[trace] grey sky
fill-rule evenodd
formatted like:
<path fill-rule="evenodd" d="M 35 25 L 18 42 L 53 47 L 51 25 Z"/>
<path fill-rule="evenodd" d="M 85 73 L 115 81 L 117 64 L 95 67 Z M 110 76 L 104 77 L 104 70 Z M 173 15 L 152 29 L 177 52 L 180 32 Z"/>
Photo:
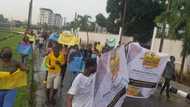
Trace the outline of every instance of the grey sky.
<path fill-rule="evenodd" d="M 70 21 L 73 19 L 74 15 L 75 11 L 76 12 L 83 15 L 86 14 L 90 15 L 94 17 L 95 15 L 99 13 L 103 13 L 105 16 L 106 14 L 105 10 L 106 6 L 107 0 L 32 0 L 34 1 L 33 8 L 33 23 L 35 23 L 38 21 L 39 15 L 39 9 L 40 7 L 53 9 L 52 10 L 56 13 L 58 13 L 62 14 L 63 17 L 67 17 L 67 20 Z M 29 0 L 0 0 L 1 1 L 0 6 L 0 14 L 2 14 L 9 18 L 10 19 L 14 19 L 25 20 L 27 19 L 28 11 Z"/>

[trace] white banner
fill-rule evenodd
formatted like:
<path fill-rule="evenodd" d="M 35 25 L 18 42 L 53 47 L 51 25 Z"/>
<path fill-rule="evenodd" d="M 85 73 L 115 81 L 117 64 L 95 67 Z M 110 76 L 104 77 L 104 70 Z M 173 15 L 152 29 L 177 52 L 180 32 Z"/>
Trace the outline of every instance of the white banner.
<path fill-rule="evenodd" d="M 129 74 L 129 78 L 130 80 L 129 85 L 127 91 L 127 96 L 137 98 L 147 98 L 154 93 L 154 91 L 157 87 L 157 85 L 160 80 L 167 62 L 169 57 L 166 54 L 156 53 L 142 47 L 137 43 L 131 43 L 128 47 L 128 54 L 127 67 Z"/>
<path fill-rule="evenodd" d="M 127 69 L 125 65 L 126 65 L 125 49 L 124 46 L 119 47 L 121 48 L 114 49 L 111 51 L 102 55 L 98 63 L 96 78 L 95 87 L 95 92 L 94 107 L 107 107 L 107 106 L 113 99 L 120 90 L 128 86 L 129 79 Z M 121 107 L 122 104 L 124 100 L 125 96 L 123 96 L 116 105 L 115 107 Z"/>

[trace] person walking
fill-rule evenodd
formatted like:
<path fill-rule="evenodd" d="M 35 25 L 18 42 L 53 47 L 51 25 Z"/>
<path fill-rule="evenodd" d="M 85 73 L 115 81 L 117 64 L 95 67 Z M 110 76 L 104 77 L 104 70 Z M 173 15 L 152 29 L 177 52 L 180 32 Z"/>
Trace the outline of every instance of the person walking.
<path fill-rule="evenodd" d="M 79 73 L 74 80 L 71 87 L 70 88 L 68 92 L 67 99 L 67 107 L 93 107 L 94 90 L 95 78 L 95 74 L 97 66 L 96 62 L 92 59 L 87 59 L 85 64 L 86 66 L 86 68 L 84 72 L 83 73 Z"/>
<path fill-rule="evenodd" d="M 2 72 L 6 73 L 11 74 L 15 72 L 19 69 L 23 71 L 27 70 L 26 69 L 25 66 L 18 62 L 12 59 L 12 52 L 11 48 L 7 47 L 6 47 L 2 49 L 0 55 L 0 72 Z M 13 107 L 16 97 L 16 89 L 0 89 L 0 107 Z"/>
<path fill-rule="evenodd" d="M 56 94 L 60 85 L 61 79 L 61 71 L 63 70 L 61 70 L 64 63 L 64 55 L 63 55 L 61 50 L 57 44 L 56 46 L 52 48 L 52 49 L 48 55 L 46 60 L 46 64 L 48 67 L 47 83 L 47 102 L 48 104 L 52 104 L 55 105 L 56 101 Z M 53 90 L 52 94 L 51 95 L 51 90 Z"/>
<path fill-rule="evenodd" d="M 42 56 L 44 52 L 44 50 L 43 50 L 45 45 L 44 44 L 44 39 L 41 32 L 40 34 L 39 32 L 38 39 L 38 43 L 39 51 L 41 55 Z"/>
<path fill-rule="evenodd" d="M 171 55 L 170 60 L 166 65 L 163 76 L 165 79 L 165 81 L 163 87 L 161 89 L 160 94 L 161 96 L 166 87 L 166 94 L 168 100 L 170 97 L 170 93 L 169 95 L 170 91 L 170 81 L 173 80 L 175 81 L 176 80 L 175 69 L 175 58 L 176 57 L 172 56 Z"/>
<path fill-rule="evenodd" d="M 80 50 L 79 49 L 79 48 L 76 44 L 73 48 L 72 50 L 71 48 L 68 58 L 68 70 L 72 75 L 72 82 L 74 78 L 81 72 L 82 68 L 83 56 Z"/>
<path fill-rule="evenodd" d="M 34 30 L 30 30 L 30 32 L 25 35 L 29 38 L 29 42 L 31 43 L 33 50 L 35 49 L 36 41 L 36 36 L 34 32 L 32 31 Z"/>
<path fill-rule="evenodd" d="M 19 46 L 25 46 L 23 47 L 17 47 L 20 48 L 25 48 L 23 49 L 18 49 L 19 52 L 21 56 L 21 62 L 26 65 L 27 64 L 27 60 L 30 53 L 31 55 L 31 45 L 29 41 L 29 38 L 26 36 L 24 36 L 22 40 L 19 44 Z"/>

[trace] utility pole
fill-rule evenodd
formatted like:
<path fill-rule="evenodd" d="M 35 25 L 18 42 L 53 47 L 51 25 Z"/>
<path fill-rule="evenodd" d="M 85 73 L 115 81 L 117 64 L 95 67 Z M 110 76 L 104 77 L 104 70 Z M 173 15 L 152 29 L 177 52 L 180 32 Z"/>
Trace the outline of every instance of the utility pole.
<path fill-rule="evenodd" d="M 123 14 L 121 11 L 121 17 L 120 18 L 122 23 L 119 30 L 119 42 L 123 41 L 122 40 L 122 35 L 124 35 L 125 23 L 127 13 L 126 9 L 127 11 L 127 0 L 122 0 L 122 1 L 121 5 L 122 3 L 124 7 L 123 8 Z M 119 43 L 118 44 L 119 46 Z"/>
<path fill-rule="evenodd" d="M 34 49 L 32 44 L 32 65 L 31 70 L 29 74 L 30 76 L 31 74 L 31 79 L 29 83 L 30 98 L 29 102 L 30 106 L 30 107 L 34 107 L 34 91 L 33 87 L 34 83 Z M 31 28 L 32 16 L 33 1 L 34 0 L 30 0 L 29 6 L 28 21 L 27 25 L 27 29 L 30 29 Z"/>
<path fill-rule="evenodd" d="M 124 35 L 124 30 L 126 26 L 125 27 L 125 23 L 127 12 L 127 0 L 123 0 L 124 5 L 123 12 L 123 16 L 121 15 L 122 24 L 121 28 L 122 27 L 121 35 Z"/>
<path fill-rule="evenodd" d="M 30 29 L 32 20 L 32 12 L 33 4 L 33 0 L 31 0 L 29 4 L 29 8 L 28 19 L 27 28 Z"/>
<path fill-rule="evenodd" d="M 163 25 L 161 37 L 160 42 L 159 52 L 162 52 L 163 48 L 164 41 L 166 30 L 165 31 L 167 23 L 167 19 L 165 19 Z M 171 0 L 166 0 L 167 4 L 166 2 L 167 6 L 166 13 L 168 15 L 170 8 L 170 4 Z"/>

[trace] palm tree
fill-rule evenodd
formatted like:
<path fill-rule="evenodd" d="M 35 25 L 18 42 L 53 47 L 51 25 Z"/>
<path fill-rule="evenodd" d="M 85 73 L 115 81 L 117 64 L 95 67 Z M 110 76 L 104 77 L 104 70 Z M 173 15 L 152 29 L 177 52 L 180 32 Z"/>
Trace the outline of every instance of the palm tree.
<path fill-rule="evenodd" d="M 86 31 L 88 30 L 89 25 L 91 17 L 92 16 L 85 15 L 83 16 L 79 15 L 78 17 L 80 25 L 81 30 Z"/>

